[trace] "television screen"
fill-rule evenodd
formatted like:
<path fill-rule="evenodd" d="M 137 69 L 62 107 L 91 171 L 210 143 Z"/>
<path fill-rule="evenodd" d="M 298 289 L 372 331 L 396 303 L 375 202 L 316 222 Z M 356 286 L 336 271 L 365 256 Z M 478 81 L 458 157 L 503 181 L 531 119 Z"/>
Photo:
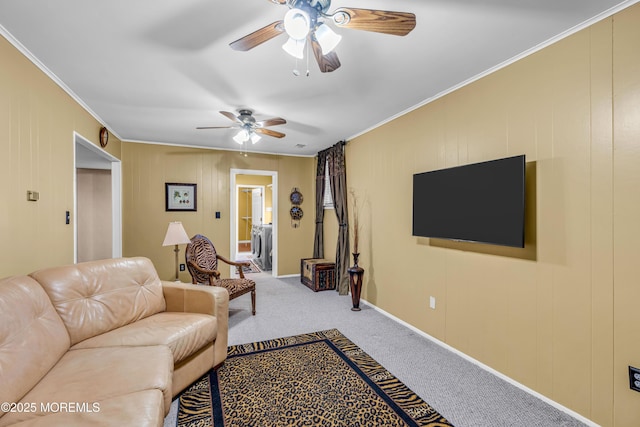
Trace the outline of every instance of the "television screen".
<path fill-rule="evenodd" d="M 413 235 L 425 237 L 477 242 L 516 247 L 524 247 L 525 173 L 525 155 L 415 174 L 413 178 Z"/>

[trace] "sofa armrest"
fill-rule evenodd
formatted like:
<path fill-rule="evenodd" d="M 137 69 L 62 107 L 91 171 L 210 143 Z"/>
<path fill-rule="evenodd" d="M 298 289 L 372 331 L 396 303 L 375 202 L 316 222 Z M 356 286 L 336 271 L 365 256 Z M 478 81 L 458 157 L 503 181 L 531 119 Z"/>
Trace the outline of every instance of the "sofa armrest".
<path fill-rule="evenodd" d="M 166 303 L 166 311 L 171 312 L 184 312 L 208 314 L 216 317 L 218 330 L 216 339 L 214 345 L 214 367 L 218 366 L 225 360 L 227 355 L 228 335 L 228 312 L 229 296 L 228 292 L 225 288 L 212 286 L 198 285 L 176 282 L 162 281 L 164 295 Z"/>

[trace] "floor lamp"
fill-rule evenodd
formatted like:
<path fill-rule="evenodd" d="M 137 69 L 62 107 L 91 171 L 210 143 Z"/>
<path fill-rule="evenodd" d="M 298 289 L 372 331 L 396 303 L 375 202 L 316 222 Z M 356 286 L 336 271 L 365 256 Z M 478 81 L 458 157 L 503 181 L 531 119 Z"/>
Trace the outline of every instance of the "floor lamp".
<path fill-rule="evenodd" d="M 175 253 L 175 282 L 179 282 L 178 257 L 179 250 L 178 245 L 181 244 L 187 244 L 191 242 L 181 222 L 177 221 L 175 222 L 170 222 L 164 239 L 163 246 L 175 245 L 174 251 Z"/>

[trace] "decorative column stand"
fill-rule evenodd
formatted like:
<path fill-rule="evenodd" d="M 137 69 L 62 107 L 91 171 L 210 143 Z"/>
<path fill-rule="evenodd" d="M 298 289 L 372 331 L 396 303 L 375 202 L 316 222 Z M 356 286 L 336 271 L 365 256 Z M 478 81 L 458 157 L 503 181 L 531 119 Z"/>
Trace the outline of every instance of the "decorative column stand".
<path fill-rule="evenodd" d="M 354 266 L 350 267 L 348 270 L 350 277 L 350 288 L 353 308 L 352 306 L 351 311 L 361 311 L 359 306 L 361 294 L 362 286 L 362 281 L 364 269 L 358 266 L 359 253 L 353 253 L 354 261 Z"/>

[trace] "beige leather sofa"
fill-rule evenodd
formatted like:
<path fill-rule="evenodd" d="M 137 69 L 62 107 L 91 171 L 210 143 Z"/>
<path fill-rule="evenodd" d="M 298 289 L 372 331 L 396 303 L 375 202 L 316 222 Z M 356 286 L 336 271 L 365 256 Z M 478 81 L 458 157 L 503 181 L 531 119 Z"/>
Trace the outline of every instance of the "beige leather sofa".
<path fill-rule="evenodd" d="M 150 259 L 139 257 L 97 261 L 47 269 L 24 276 L 0 279 L 0 426 L 90 426 L 94 425 L 141 426 L 161 426 L 173 397 L 212 368 L 221 365 L 226 358 L 228 325 L 228 292 L 222 288 L 161 281 Z"/>

